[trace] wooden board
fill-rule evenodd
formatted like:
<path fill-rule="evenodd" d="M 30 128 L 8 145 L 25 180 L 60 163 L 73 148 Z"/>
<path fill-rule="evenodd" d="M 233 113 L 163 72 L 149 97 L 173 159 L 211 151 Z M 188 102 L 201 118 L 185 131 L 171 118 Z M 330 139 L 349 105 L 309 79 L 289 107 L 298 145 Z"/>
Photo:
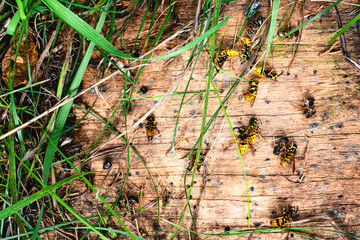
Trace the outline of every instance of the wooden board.
<path fill-rule="evenodd" d="M 279 215 L 284 205 L 299 206 L 298 222 L 293 222 L 292 227 L 308 227 L 342 231 L 360 236 L 359 214 L 360 155 L 360 121 L 348 121 L 359 118 L 360 82 L 359 72 L 346 62 L 341 52 L 333 54 L 321 54 L 328 49 L 328 35 L 338 30 L 335 10 L 333 9 L 303 29 L 301 41 L 297 54 L 288 74 L 283 74 L 276 82 L 266 79 L 260 79 L 258 95 L 252 108 L 248 102 L 240 101 L 239 97 L 248 86 L 247 82 L 241 83 L 227 104 L 227 113 L 233 127 L 247 124 L 252 115 L 262 120 L 262 135 L 267 141 L 258 140 L 255 145 L 257 150 L 254 155 L 249 152 L 242 157 L 249 191 L 250 226 L 270 227 L 269 223 L 274 211 Z M 211 150 L 207 156 L 205 166 L 196 174 L 190 202 L 192 210 L 196 215 L 196 226 L 198 233 L 223 233 L 228 226 L 230 230 L 247 228 L 247 193 L 242 163 L 234 144 L 228 150 L 222 151 L 233 139 L 223 111 L 221 111 L 205 137 L 201 147 Z M 184 194 L 184 179 L 186 160 L 180 159 L 194 144 L 199 136 L 202 113 L 202 95 L 183 106 L 176 138 L 176 156 L 170 151 L 176 118 L 182 96 L 176 96 L 161 104 L 153 113 L 161 134 L 151 142 L 147 141 L 144 126 L 128 133 L 127 137 L 137 149 L 153 178 L 160 197 L 164 191 L 170 191 L 172 196 L 167 208 L 160 209 L 159 239 L 169 239 L 175 228 L 164 220 L 177 223 L 186 202 Z M 94 183 L 110 203 L 115 201 L 126 173 L 127 161 L 125 146 L 121 140 L 116 140 L 103 147 L 100 151 L 111 150 L 114 154 L 95 158 L 90 161 L 95 172 Z M 145 68 L 138 81 L 137 87 L 148 86 L 149 90 L 144 96 L 164 95 L 178 79 L 172 76 L 181 73 L 189 56 L 188 52 L 177 57 L 168 65 L 164 66 L 165 60 L 154 62 Z M 128 196 L 139 195 L 142 188 L 141 206 L 145 206 L 155 201 L 157 195 L 144 164 L 130 150 L 130 175 L 124 191 Z M 113 99 L 123 97 L 124 78 L 120 75 L 106 82 L 102 94 L 106 102 L 99 97 L 92 111 L 107 122 L 119 101 Z M 242 10 L 249 4 L 243 0 L 224 4 L 223 16 L 235 15 L 219 30 L 218 39 L 223 38 L 223 49 L 228 48 L 245 17 Z M 280 168 L 280 157 L 272 155 L 274 139 L 287 134 L 298 145 L 295 174 L 288 168 Z M 292 58 L 293 40 L 280 40 L 275 42 L 268 62 L 279 72 L 287 68 Z M 82 143 L 84 149 L 94 144 L 104 124 L 92 116 L 87 116 L 83 122 L 75 140 Z M 189 89 L 194 92 L 205 89 L 209 57 L 204 50 L 196 67 Z M 86 216 L 97 215 L 95 194 L 90 191 L 83 195 L 75 197 L 71 205 Z M 131 126 L 158 102 L 158 98 L 143 100 L 133 100 L 132 111 L 127 120 L 127 127 Z M 316 98 L 316 117 L 308 119 L 293 105 L 300 102 L 307 92 Z M 177 1 L 177 10 L 182 24 L 194 18 L 197 1 Z M 351 28 L 345 34 L 349 51 L 354 58 L 359 55 L 359 28 Z M 150 237 L 154 237 L 157 218 L 157 209 L 143 211 L 143 219 Z M 136 36 L 141 15 L 141 10 L 135 21 L 130 22 L 123 40 L 130 48 Z M 215 78 L 216 88 L 225 90 L 221 95 L 223 98 L 236 78 L 220 73 Z M 342 239 L 339 234 L 321 231 L 307 231 L 304 233 L 319 239 Z M 286 232 L 275 231 L 271 233 L 255 233 L 252 239 L 285 239 Z M 357 14 L 351 13 L 352 5 L 341 3 L 338 9 L 345 24 Z M 144 235 L 140 217 L 133 220 L 129 212 L 123 219 L 133 232 L 137 235 L 136 225 Z M 323 2 L 306 2 L 304 16 L 315 13 L 322 5 L 321 10 L 330 5 Z M 220 104 L 215 93 L 210 93 L 208 120 Z M 119 110 L 117 114 L 110 122 L 117 131 L 124 132 L 124 118 L 116 119 L 121 115 Z M 89 66 L 84 78 L 83 87 L 93 84 L 95 68 Z M 234 59 L 235 72 L 227 63 L 223 69 L 236 76 L 241 73 L 240 61 Z M 82 97 L 82 105 L 89 108 L 96 97 L 96 91 Z M 182 40 L 178 39 L 155 51 L 154 56 L 163 54 Z M 188 210 L 180 226 L 192 229 L 190 216 Z M 291 23 L 294 27 L 302 20 L 297 7 Z M 109 159 L 113 165 L 109 173 L 103 170 L 103 163 Z M 189 233 L 179 229 L 178 239 L 190 239 Z M 176 90 L 181 93 L 185 88 L 189 72 Z M 263 2 L 260 12 L 264 15 L 268 14 L 269 4 Z M 100 141 L 104 143 L 116 135 L 111 133 Z M 230 237 L 225 239 L 248 239 L 246 235 Z M 85 113 L 75 107 L 74 111 L 79 118 Z M 301 171 L 305 177 L 301 183 L 297 183 Z M 116 220 L 109 220 L 110 227 L 116 227 Z M 245 77 L 250 79 L 256 76 L 250 71 Z M 307 142 L 306 135 L 309 141 L 306 164 L 305 160 Z M 285 11 L 286 7 L 279 12 L 279 22 Z M 335 229 L 330 222 L 336 223 L 339 229 Z M 187 175 L 187 184 L 190 184 L 191 176 Z M 94 54 L 94 59 L 100 59 L 99 54 Z M 306 239 L 296 235 L 293 239 Z M 280 6 L 286 6 L 287 2 L 282 1 Z M 341 50 L 339 43 L 334 51 Z M 142 96 L 136 91 L 134 97 Z M 188 95 L 186 102 L 194 96 Z M 320 126 L 313 130 L 308 128 Z M 117 47 L 122 48 L 119 41 Z M 82 186 L 79 181 L 78 190 Z"/>

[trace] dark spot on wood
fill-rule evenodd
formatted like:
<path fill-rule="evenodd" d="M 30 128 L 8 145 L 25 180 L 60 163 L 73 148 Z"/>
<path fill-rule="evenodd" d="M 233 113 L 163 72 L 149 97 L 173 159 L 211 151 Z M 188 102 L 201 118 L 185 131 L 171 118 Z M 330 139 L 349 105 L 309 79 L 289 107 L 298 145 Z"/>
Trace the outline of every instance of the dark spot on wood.
<path fill-rule="evenodd" d="M 339 195 L 338 198 L 343 198 L 343 195 Z"/>
<path fill-rule="evenodd" d="M 249 189 L 250 191 L 254 191 L 254 187 L 250 187 Z"/>
<path fill-rule="evenodd" d="M 110 160 L 106 160 L 103 165 L 103 169 L 109 169 L 112 165 L 112 164 Z"/>
<path fill-rule="evenodd" d="M 135 172 L 138 177 L 140 174 L 139 172 Z"/>
<path fill-rule="evenodd" d="M 262 179 L 265 179 L 265 176 L 263 175 L 258 176 Z"/>
<path fill-rule="evenodd" d="M 289 198 L 287 197 L 282 198 L 285 200 L 286 200 Z"/>
<path fill-rule="evenodd" d="M 140 92 L 143 94 L 147 93 L 149 89 L 149 87 L 148 86 L 144 86 L 140 88 Z"/>
<path fill-rule="evenodd" d="M 270 161 L 270 158 L 266 158 L 265 161 Z"/>
<path fill-rule="evenodd" d="M 192 199 L 193 197 L 194 196 L 190 195 L 189 199 Z"/>
<path fill-rule="evenodd" d="M 295 77 L 296 80 L 298 77 L 296 73 L 294 77 Z"/>
<path fill-rule="evenodd" d="M 190 188 L 190 184 L 189 185 L 188 183 L 187 188 Z"/>
<path fill-rule="evenodd" d="M 317 70 L 313 70 L 314 75 L 318 74 L 317 73 Z"/>
<path fill-rule="evenodd" d="M 262 223 L 256 222 L 254 222 L 254 226 L 257 227 L 261 226 Z"/>
<path fill-rule="evenodd" d="M 230 227 L 228 226 L 226 227 L 225 228 L 225 232 L 226 232 L 230 231 Z"/>
<path fill-rule="evenodd" d="M 349 104 L 348 109 L 351 110 L 355 109 L 355 106 L 351 105 L 350 106 Z"/>
<path fill-rule="evenodd" d="M 311 164 L 310 167 L 313 168 L 317 168 L 317 164 Z"/>
<path fill-rule="evenodd" d="M 351 82 L 350 81 L 346 81 L 345 83 L 348 87 L 349 86 Z"/>
<path fill-rule="evenodd" d="M 291 75 L 289 74 L 291 73 L 287 72 L 287 76 Z"/>
<path fill-rule="evenodd" d="M 320 126 L 316 123 L 311 123 L 313 124 L 309 124 L 310 128 L 314 128 Z"/>
<path fill-rule="evenodd" d="M 342 77 L 347 78 L 349 76 L 346 74 Z"/>
<path fill-rule="evenodd" d="M 265 103 L 268 104 L 271 102 L 269 100 L 265 100 Z"/>
<path fill-rule="evenodd" d="M 330 100 L 333 100 L 333 97 L 331 96 L 327 98 Z"/>
<path fill-rule="evenodd" d="M 343 123 L 339 123 L 341 124 L 337 124 L 336 127 L 341 128 L 343 127 Z"/>
<path fill-rule="evenodd" d="M 173 182 L 170 182 L 169 185 L 172 186 L 173 186 Z"/>

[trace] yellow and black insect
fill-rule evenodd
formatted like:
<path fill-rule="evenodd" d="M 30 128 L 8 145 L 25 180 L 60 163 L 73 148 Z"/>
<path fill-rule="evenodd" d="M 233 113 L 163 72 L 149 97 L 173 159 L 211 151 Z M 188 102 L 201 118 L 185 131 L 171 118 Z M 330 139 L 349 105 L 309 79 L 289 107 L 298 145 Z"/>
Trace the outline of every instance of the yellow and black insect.
<path fill-rule="evenodd" d="M 306 118 L 310 118 L 315 115 L 316 112 L 314 103 L 315 101 L 316 100 L 312 97 L 308 97 L 310 98 L 305 99 L 302 107 L 302 110 L 306 117 Z"/>
<path fill-rule="evenodd" d="M 295 158 L 297 147 L 298 146 L 294 143 L 290 143 L 286 148 L 286 150 L 280 154 L 281 160 L 282 160 L 281 167 L 285 167 L 293 162 Z"/>
<path fill-rule="evenodd" d="M 287 220 L 282 216 L 277 218 L 276 218 L 272 220 L 271 221 L 270 223 L 273 227 L 278 228 L 284 228 L 287 224 Z"/>
<path fill-rule="evenodd" d="M 201 166 L 205 165 L 204 164 L 204 162 L 207 152 L 201 152 L 199 158 L 197 165 L 197 171 L 200 171 Z M 196 153 L 195 155 L 193 155 L 188 163 L 187 168 L 188 171 L 191 171 L 193 168 L 195 164 L 196 157 Z"/>
<path fill-rule="evenodd" d="M 251 107 L 254 104 L 256 97 L 258 89 L 258 86 L 259 82 L 254 80 L 253 81 L 249 81 L 249 88 L 240 96 L 240 100 L 244 95 L 245 100 L 247 101 L 251 101 Z"/>
<path fill-rule="evenodd" d="M 233 129 L 236 136 L 237 136 L 239 145 L 240 153 L 242 155 L 246 154 L 249 146 L 251 147 L 254 152 L 254 148 L 255 149 L 251 142 L 249 137 L 248 132 L 245 125 L 240 126 L 242 127 L 237 127 Z"/>
<path fill-rule="evenodd" d="M 242 40 L 243 44 L 243 48 L 239 50 L 241 50 L 240 58 L 242 59 L 241 64 L 242 67 L 245 63 L 245 62 L 249 60 L 251 56 L 251 52 L 252 42 L 249 38 L 243 37 L 239 38 Z"/>
<path fill-rule="evenodd" d="M 265 20 L 265 18 L 261 16 L 260 16 L 255 19 L 247 23 L 247 32 L 248 36 L 253 37 L 257 32 L 260 28 L 264 22 Z"/>
<path fill-rule="evenodd" d="M 150 141 L 154 138 L 155 134 L 155 131 L 158 135 L 160 133 L 156 125 L 158 124 L 155 122 L 155 118 L 152 116 L 150 116 L 146 118 L 146 124 L 145 126 L 146 130 L 146 134 L 149 141 Z"/>
<path fill-rule="evenodd" d="M 265 77 L 270 78 L 275 81 L 277 81 L 277 78 L 283 74 L 283 71 L 278 75 L 275 70 L 271 68 L 268 64 L 265 64 L 265 67 L 263 71 L 263 65 L 261 64 L 257 64 L 254 68 L 254 72 L 260 77 L 264 77 L 265 74 Z"/>
<path fill-rule="evenodd" d="M 216 65 L 218 68 L 222 68 L 225 63 L 228 59 L 229 57 L 233 57 L 241 55 L 240 54 L 237 50 L 233 49 L 227 49 L 222 51 L 221 51 L 218 56 L 214 61 Z M 229 65 L 232 67 L 233 71 L 234 69 L 231 64 Z"/>
<path fill-rule="evenodd" d="M 294 216 L 298 214 L 298 207 L 284 207 L 282 211 L 283 212 L 282 214 L 285 219 L 291 222 L 293 221 Z"/>
<path fill-rule="evenodd" d="M 261 131 L 260 127 L 261 121 L 258 119 L 254 117 L 252 117 L 249 121 L 249 126 L 247 131 L 248 137 L 252 142 L 255 142 L 256 140 L 256 135 L 258 135 L 265 141 L 263 137 L 261 135 Z"/>
<path fill-rule="evenodd" d="M 286 137 L 283 137 L 279 138 L 278 142 L 275 144 L 273 152 L 274 155 L 280 155 L 282 151 L 284 151 L 285 150 L 287 145 L 289 142 L 288 138 Z"/>
<path fill-rule="evenodd" d="M 294 216 L 298 214 L 298 207 L 284 207 L 282 210 L 282 216 L 271 220 L 270 224 L 275 227 L 277 228 L 281 228 L 285 227 L 288 223 L 289 221 L 290 225 L 292 221 L 293 223 Z"/>

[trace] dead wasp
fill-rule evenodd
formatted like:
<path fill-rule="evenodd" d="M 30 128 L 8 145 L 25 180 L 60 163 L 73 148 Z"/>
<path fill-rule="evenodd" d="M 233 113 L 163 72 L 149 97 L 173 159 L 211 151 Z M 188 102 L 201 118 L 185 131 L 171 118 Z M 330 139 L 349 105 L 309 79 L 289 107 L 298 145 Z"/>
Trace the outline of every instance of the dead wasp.
<path fill-rule="evenodd" d="M 251 101 L 251 106 L 253 105 L 256 98 L 257 93 L 258 89 L 258 86 L 259 82 L 254 80 L 250 81 L 249 82 L 249 88 L 246 90 L 244 92 L 240 97 L 241 100 L 244 95 L 245 100 L 247 101 Z"/>
<path fill-rule="evenodd" d="M 242 59 L 241 64 L 242 67 L 245 63 L 245 62 L 249 60 L 251 56 L 251 52 L 252 42 L 250 39 L 245 37 L 246 38 L 241 37 L 240 39 L 243 41 L 243 45 L 244 45 L 242 49 L 240 49 L 242 53 L 238 56 Z"/>
<path fill-rule="evenodd" d="M 139 201 L 138 197 L 134 196 L 130 196 L 126 197 L 127 196 L 121 196 L 119 201 L 118 204 L 117 204 L 120 209 L 133 209 L 136 203 L 139 203 Z M 133 211 L 131 211 L 131 214 L 133 214 Z M 126 213 L 126 211 L 124 214 L 125 217 Z"/>
<path fill-rule="evenodd" d="M 146 134 L 149 141 L 150 141 L 154 138 L 155 132 L 158 134 L 160 133 L 156 125 L 158 124 L 155 122 L 155 118 L 152 116 L 150 116 L 146 118 L 146 124 L 145 126 L 146 130 Z"/>
<path fill-rule="evenodd" d="M 284 228 L 287 224 L 287 220 L 282 216 L 277 218 L 276 218 L 272 220 L 271 221 L 270 223 L 273 227 L 278 228 Z"/>
<path fill-rule="evenodd" d="M 233 49 L 227 49 L 222 51 L 221 51 L 217 57 L 214 61 L 216 65 L 218 68 L 222 68 L 225 63 L 228 59 L 229 57 L 233 57 L 241 55 L 240 54 L 237 50 Z M 232 67 L 233 71 L 234 69 L 231 64 L 229 65 Z"/>
<path fill-rule="evenodd" d="M 258 135 L 265 141 L 263 137 L 261 136 L 261 132 L 260 125 L 261 121 L 258 119 L 254 117 L 253 117 L 249 120 L 249 124 L 247 132 L 248 136 L 249 139 L 253 142 L 257 141 L 256 140 L 256 135 Z"/>
<path fill-rule="evenodd" d="M 284 37 L 290 39 L 294 37 L 294 36 L 297 37 L 299 33 L 298 31 L 292 33 L 286 36 L 285 35 L 289 33 L 292 29 L 290 24 L 288 23 L 287 25 L 280 29 L 279 33 L 278 31 L 278 36 L 280 37 Z"/>
<path fill-rule="evenodd" d="M 204 161 L 207 154 L 207 152 L 201 152 L 199 158 L 198 162 L 197 163 L 197 171 L 200 171 L 201 166 L 205 165 L 204 164 Z M 193 167 L 194 167 L 196 158 L 196 154 L 194 155 L 192 155 L 188 163 L 187 168 L 188 171 L 192 171 Z"/>
<path fill-rule="evenodd" d="M 294 216 L 298 214 L 298 207 L 284 207 L 282 210 L 282 214 L 285 219 L 291 222 L 293 221 Z"/>
<path fill-rule="evenodd" d="M 233 131 L 237 139 L 237 141 L 239 145 L 240 154 L 242 155 L 246 154 L 250 143 L 250 145 L 253 149 L 253 147 L 248 137 L 246 125 L 242 125 L 241 127 L 237 127 L 233 128 Z M 228 149 L 235 141 L 231 141 L 228 146 L 224 148 L 224 151 Z"/>
<path fill-rule="evenodd" d="M 282 161 L 281 166 L 281 167 L 285 167 L 290 164 L 295 160 L 295 156 L 297 148 L 297 145 L 294 143 L 290 143 L 280 155 Z"/>
<path fill-rule="evenodd" d="M 247 23 L 247 32 L 248 36 L 253 37 L 257 32 L 263 24 L 265 22 L 265 18 L 261 16 L 259 16 L 259 17 L 255 19 L 255 18 L 251 21 Z"/>
<path fill-rule="evenodd" d="M 255 14 L 255 13 L 259 8 L 261 4 L 261 1 L 255 1 L 247 7 L 244 11 L 245 16 L 247 16 L 249 13 L 249 17 L 250 17 Z"/>
<path fill-rule="evenodd" d="M 242 155 L 246 154 L 246 153 L 248 149 L 249 141 L 245 125 L 243 125 L 239 128 L 234 128 L 234 132 L 238 139 L 239 143 L 240 154 Z"/>
<path fill-rule="evenodd" d="M 254 68 L 254 72 L 260 77 L 264 77 L 265 74 L 265 77 L 270 78 L 275 81 L 277 81 L 277 78 L 283 74 L 283 71 L 278 75 L 275 70 L 271 68 L 268 64 L 265 64 L 265 68 L 263 71 L 263 66 L 259 64 L 257 64 Z"/>
<path fill-rule="evenodd" d="M 273 152 L 274 155 L 280 155 L 280 154 L 286 147 L 289 142 L 288 138 L 286 137 L 283 137 L 279 138 L 278 142 L 275 144 Z"/>
<path fill-rule="evenodd" d="M 298 212 L 298 208 L 296 207 L 284 207 L 282 210 L 282 216 L 271 220 L 270 224 L 275 227 L 278 228 L 282 228 L 286 226 L 288 222 L 293 222 L 294 215 L 295 216 Z"/>
<path fill-rule="evenodd" d="M 309 97 L 305 99 L 304 98 L 304 102 L 301 108 L 301 109 L 305 115 L 307 117 L 305 118 L 310 118 L 315 115 L 316 112 L 314 102 L 315 104 L 315 99 L 313 97 Z"/>

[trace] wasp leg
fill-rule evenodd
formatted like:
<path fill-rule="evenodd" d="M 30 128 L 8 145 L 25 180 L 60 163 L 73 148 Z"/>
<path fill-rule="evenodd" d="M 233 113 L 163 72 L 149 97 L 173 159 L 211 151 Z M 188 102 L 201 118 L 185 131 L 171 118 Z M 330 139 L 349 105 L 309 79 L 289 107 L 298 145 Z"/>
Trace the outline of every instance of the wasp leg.
<path fill-rule="evenodd" d="M 248 140 L 248 144 L 250 147 L 253 155 L 255 155 L 256 149 L 250 140 Z"/>
<path fill-rule="evenodd" d="M 263 141 L 267 142 L 262 136 L 260 130 L 258 134 L 262 139 Z"/>
<path fill-rule="evenodd" d="M 256 97 L 256 94 L 253 99 L 251 101 L 251 105 L 250 106 L 252 107 L 255 101 Z M 261 135 L 260 134 L 260 136 L 261 136 Z"/>
<path fill-rule="evenodd" d="M 234 72 L 235 70 L 230 61 L 227 61 L 231 67 Z"/>
<path fill-rule="evenodd" d="M 234 140 L 232 141 L 227 145 L 229 146 L 227 146 L 222 150 L 225 151 L 232 146 L 233 143 L 234 145 L 235 141 Z"/>

